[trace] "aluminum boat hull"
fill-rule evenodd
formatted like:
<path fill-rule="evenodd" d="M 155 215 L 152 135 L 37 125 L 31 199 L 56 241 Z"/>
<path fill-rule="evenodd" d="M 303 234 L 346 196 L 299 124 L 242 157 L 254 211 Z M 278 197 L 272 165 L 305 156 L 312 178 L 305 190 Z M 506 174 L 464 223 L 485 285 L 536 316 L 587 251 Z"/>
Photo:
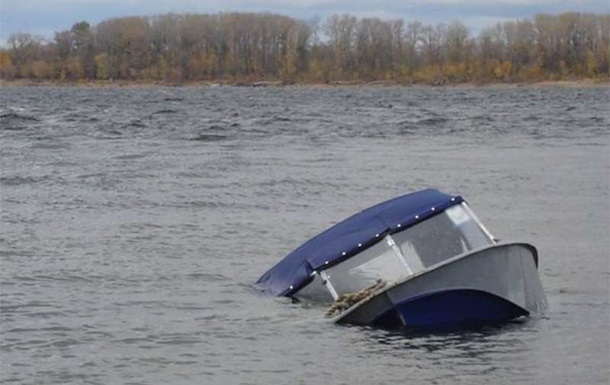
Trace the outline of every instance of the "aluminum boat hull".
<path fill-rule="evenodd" d="M 438 327 L 505 322 L 522 316 L 535 316 L 543 313 L 547 307 L 547 303 L 537 270 L 537 252 L 533 246 L 523 243 L 505 243 L 491 245 L 447 260 L 389 286 L 372 297 L 361 301 L 334 318 L 334 322 L 385 327 Z"/>

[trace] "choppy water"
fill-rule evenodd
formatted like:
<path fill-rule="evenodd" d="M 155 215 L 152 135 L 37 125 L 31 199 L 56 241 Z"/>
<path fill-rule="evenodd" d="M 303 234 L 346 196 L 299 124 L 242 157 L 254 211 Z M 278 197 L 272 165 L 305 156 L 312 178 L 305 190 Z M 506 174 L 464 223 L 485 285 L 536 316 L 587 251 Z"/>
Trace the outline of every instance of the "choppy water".
<path fill-rule="evenodd" d="M 88 89 L 87 88 L 0 88 L 1 194 L 1 347 L 0 382 L 6 384 L 486 384 L 607 384 L 609 380 L 610 197 L 609 89 L 533 88 L 497 89 L 399 88 L 202 88 Z M 322 320 L 323 308 L 260 295 L 251 286 L 261 273 L 306 239 L 349 214 L 390 197 L 429 186 L 463 195 L 496 237 L 532 242 L 539 248 L 541 277 L 551 306 L 547 317 L 493 329 L 441 335 L 409 335 L 367 328 L 336 326 Z"/>

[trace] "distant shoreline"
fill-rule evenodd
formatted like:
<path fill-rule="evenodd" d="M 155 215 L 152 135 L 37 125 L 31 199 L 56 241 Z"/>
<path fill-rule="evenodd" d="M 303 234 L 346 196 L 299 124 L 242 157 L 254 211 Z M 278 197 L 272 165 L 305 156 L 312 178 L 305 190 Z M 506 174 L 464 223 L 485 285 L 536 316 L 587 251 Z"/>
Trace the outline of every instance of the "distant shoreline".
<path fill-rule="evenodd" d="M 394 81 L 373 81 L 369 82 L 357 81 L 337 81 L 326 83 L 294 82 L 287 83 L 280 81 L 257 81 L 253 82 L 241 81 L 202 81 L 177 83 L 153 81 L 127 81 L 123 80 L 109 81 L 39 81 L 27 79 L 9 80 L 0 79 L 0 87 L 68 87 L 91 88 L 137 88 L 160 87 L 193 88 L 238 87 L 250 88 L 285 87 L 320 88 L 363 87 L 382 88 L 386 87 L 441 88 L 508 88 L 531 87 L 552 87 L 571 88 L 610 87 L 610 78 L 602 78 L 598 79 L 556 80 L 546 80 L 540 81 L 507 83 L 509 82 L 473 82 L 432 84 L 424 83 L 414 83 Z"/>

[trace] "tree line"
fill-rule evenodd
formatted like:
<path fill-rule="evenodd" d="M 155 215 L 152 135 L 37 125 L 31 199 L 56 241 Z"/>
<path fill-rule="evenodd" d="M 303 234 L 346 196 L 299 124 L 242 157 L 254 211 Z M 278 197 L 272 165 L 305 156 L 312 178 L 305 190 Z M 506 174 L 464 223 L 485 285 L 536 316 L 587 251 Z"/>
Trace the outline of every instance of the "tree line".
<path fill-rule="evenodd" d="M 26 33 L 12 34 L 0 52 L 0 76 L 6 80 L 28 79 L 42 81 L 132 81 L 177 83 L 206 81 L 241 82 L 273 81 L 315 83 L 389 81 L 405 83 L 518 82 L 567 79 L 606 78 L 610 77 L 610 14 L 565 13 L 557 15 L 538 14 L 532 19 L 502 22 L 483 30 L 476 36 L 460 21 L 430 25 L 396 19 L 360 18 L 349 15 L 334 15 L 323 21 L 305 21 L 281 15 L 262 13 L 223 13 L 219 14 L 169 14 L 150 17 L 125 17 L 109 19 L 94 26 L 85 21 L 74 24 L 70 30 L 56 32 L 52 40 Z"/>

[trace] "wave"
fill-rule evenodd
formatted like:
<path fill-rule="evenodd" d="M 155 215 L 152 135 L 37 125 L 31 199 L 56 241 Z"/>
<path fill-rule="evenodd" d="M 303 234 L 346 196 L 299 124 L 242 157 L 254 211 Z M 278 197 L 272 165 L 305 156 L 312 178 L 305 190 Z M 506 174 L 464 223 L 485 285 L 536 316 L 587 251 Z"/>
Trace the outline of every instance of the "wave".
<path fill-rule="evenodd" d="M 10 177 L 0 177 L 0 185 L 7 187 L 8 186 L 18 186 L 38 183 L 47 178 L 45 177 L 35 177 L 27 176 L 29 177 L 17 176 L 12 176 Z"/>
<path fill-rule="evenodd" d="M 29 124 L 33 122 L 38 122 L 41 120 L 33 116 L 20 113 L 14 110 L 9 110 L 9 111 L 0 113 L 0 130 L 13 131 L 21 131 L 27 129 Z"/>

